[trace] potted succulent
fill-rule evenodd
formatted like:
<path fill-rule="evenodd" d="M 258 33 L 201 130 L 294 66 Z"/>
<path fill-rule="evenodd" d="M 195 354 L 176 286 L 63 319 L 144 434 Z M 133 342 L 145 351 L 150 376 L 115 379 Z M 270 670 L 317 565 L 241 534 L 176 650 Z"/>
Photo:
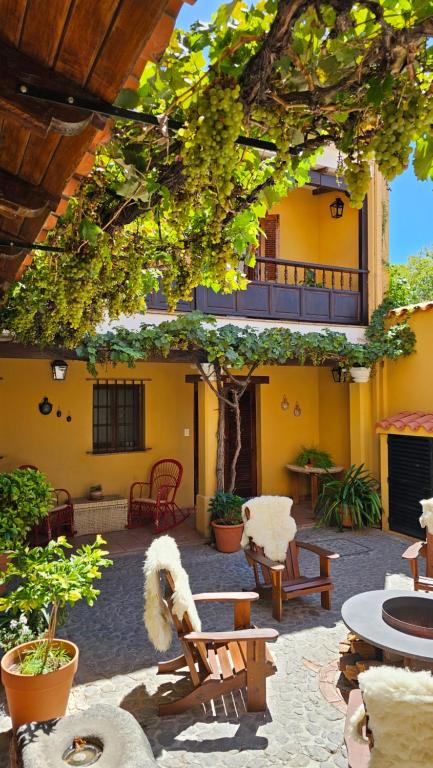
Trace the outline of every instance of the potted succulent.
<path fill-rule="evenodd" d="M 78 648 L 74 643 L 67 640 L 56 638 L 56 629 L 60 612 L 84 598 L 90 606 L 100 593 L 94 586 L 94 580 L 101 577 L 101 568 L 112 564 L 104 555 L 109 554 L 100 548 L 104 541 L 99 535 L 92 545 L 84 545 L 69 557 L 65 551 L 72 548 L 64 536 L 49 542 L 46 547 L 24 548 L 18 552 L 11 554 L 6 573 L 2 574 L 1 581 L 14 581 L 13 589 L 5 596 L 0 598 L 0 610 L 15 613 L 19 622 L 29 612 L 49 610 L 48 627 L 43 637 L 22 643 L 6 652 L 1 661 L 1 677 L 5 688 L 13 729 L 26 722 L 47 720 L 65 715 L 73 679 L 78 663 Z"/>
<path fill-rule="evenodd" d="M 226 553 L 231 553 L 239 550 L 243 531 L 243 525 L 241 509 L 245 499 L 236 495 L 219 491 L 214 495 L 209 504 L 209 510 L 211 513 L 211 525 L 213 534 L 218 551 Z"/>
<path fill-rule="evenodd" d="M 102 485 L 99 484 L 90 486 L 89 492 L 88 496 L 89 500 L 94 501 L 102 500 L 103 498 L 103 490 Z"/>
<path fill-rule="evenodd" d="M 325 451 L 322 451 L 314 447 L 308 447 L 302 446 L 301 451 L 295 459 L 295 465 L 302 467 L 314 467 L 324 469 L 329 469 L 333 464 L 333 460 L 330 454 Z"/>
<path fill-rule="evenodd" d="M 315 512 L 320 518 L 317 525 L 336 525 L 340 530 L 344 527 L 357 528 L 369 527 L 381 522 L 382 505 L 378 491 L 379 486 L 377 481 L 362 464 L 360 466 L 352 465 L 346 472 L 342 479 L 336 479 L 332 475 L 328 475 L 324 478 L 315 507 Z"/>
<path fill-rule="evenodd" d="M 0 474 L 0 571 L 4 571 L 7 567 L 8 553 L 14 551 L 25 543 L 27 536 L 35 524 L 41 521 L 48 513 L 53 504 L 53 489 L 43 474 L 38 470 L 27 468 Z M 4 584 L 0 588 L 0 595 L 4 590 Z"/>

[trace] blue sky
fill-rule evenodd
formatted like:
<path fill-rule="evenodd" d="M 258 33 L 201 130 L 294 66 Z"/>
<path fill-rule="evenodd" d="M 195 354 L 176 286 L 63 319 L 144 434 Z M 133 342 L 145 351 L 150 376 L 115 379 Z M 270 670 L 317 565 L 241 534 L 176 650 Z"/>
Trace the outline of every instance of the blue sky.
<path fill-rule="evenodd" d="M 391 183 L 389 223 L 390 227 L 390 258 L 392 262 L 405 262 L 407 257 L 416 253 L 424 246 L 433 246 L 433 184 L 429 182 L 421 182 L 417 180 L 411 168 Z M 198 19 L 209 20 L 212 14 L 221 4 L 222 0 L 197 0 L 193 7 L 185 3 L 178 17 L 177 25 L 185 29 L 189 27 L 191 23 Z"/>

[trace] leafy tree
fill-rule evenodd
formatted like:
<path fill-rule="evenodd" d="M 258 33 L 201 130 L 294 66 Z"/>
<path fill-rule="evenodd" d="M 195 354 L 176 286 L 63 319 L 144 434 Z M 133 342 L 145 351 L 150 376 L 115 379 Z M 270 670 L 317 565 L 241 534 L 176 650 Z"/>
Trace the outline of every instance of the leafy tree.
<path fill-rule="evenodd" d="M 177 31 L 161 61 L 146 64 L 138 92 L 124 91 L 120 102 L 158 118 L 154 127 L 135 122 L 116 124 L 110 144 L 100 150 L 94 172 L 50 239 L 52 244 L 64 250 L 55 255 L 38 254 L 21 282 L 11 289 L 1 323 L 25 342 L 74 345 L 107 314 L 141 311 L 145 294 L 159 277 L 171 307 L 200 283 L 225 292 L 246 287 L 245 267 L 253 264 L 261 216 L 292 188 L 305 184 L 319 152 L 332 142 L 340 153 L 339 173 L 351 192 L 351 204 L 360 208 L 370 181 L 370 161 L 374 159 L 388 180 L 406 168 L 414 142 L 414 169 L 419 179 L 432 177 L 433 67 L 433 2 L 426 0 L 261 0 L 250 6 L 243 0 L 234 0 L 221 6 L 209 24 L 195 23 L 188 33 Z M 237 142 L 237 137 L 274 142 L 276 152 L 265 152 Z"/>
<path fill-rule="evenodd" d="M 433 250 L 425 248 L 419 254 L 409 257 L 406 264 L 394 264 L 390 265 L 390 282 L 388 294 L 393 306 L 396 307 L 426 301 L 433 300 Z"/>
<path fill-rule="evenodd" d="M 384 356 L 394 359 L 410 354 L 414 350 L 415 336 L 406 322 L 398 323 L 389 329 L 385 329 L 385 317 L 390 307 L 389 300 L 373 313 L 371 324 L 367 332 L 367 344 L 359 344 L 347 341 L 345 334 L 328 330 L 304 334 L 285 328 L 270 328 L 260 331 L 248 326 L 244 327 L 229 324 L 217 327 L 214 318 L 196 313 L 180 315 L 174 320 L 155 325 L 144 323 L 138 331 L 130 331 L 122 327 L 104 334 L 88 335 L 77 351 L 80 356 L 87 359 L 90 372 L 96 376 L 96 363 L 125 363 L 132 368 L 138 360 L 166 359 L 172 351 L 187 351 L 191 360 L 195 362 L 203 380 L 218 398 L 217 464 L 217 491 L 233 492 L 236 481 L 236 468 L 241 446 L 240 401 L 256 369 L 262 365 L 283 365 L 294 359 L 301 365 L 307 362 L 317 365 L 330 361 L 338 361 L 343 366 L 357 363 L 369 366 Z M 233 409 L 236 425 L 236 444 L 229 474 L 229 484 L 225 489 L 225 408 Z"/>

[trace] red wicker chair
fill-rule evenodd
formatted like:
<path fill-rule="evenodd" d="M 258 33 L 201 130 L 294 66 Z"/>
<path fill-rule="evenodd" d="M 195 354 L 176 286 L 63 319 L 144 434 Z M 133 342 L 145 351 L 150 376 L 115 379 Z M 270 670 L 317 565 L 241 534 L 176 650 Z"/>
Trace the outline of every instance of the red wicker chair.
<path fill-rule="evenodd" d="M 178 461 L 173 459 L 166 459 L 156 462 L 152 467 L 149 482 L 137 481 L 131 485 L 130 492 L 128 518 L 128 528 L 140 527 L 149 518 L 153 521 L 155 533 L 161 533 L 178 525 L 188 517 L 188 513 L 180 509 L 175 501 L 176 494 L 180 484 L 183 472 L 182 464 Z"/>
<path fill-rule="evenodd" d="M 49 512 L 45 519 L 34 527 L 33 532 L 35 543 L 38 544 L 41 536 L 49 541 L 53 538 L 53 534 L 57 536 L 66 531 L 73 537 L 76 532 L 74 529 L 74 513 L 72 499 L 70 493 L 65 489 L 54 489 L 54 493 L 56 498 L 56 505 Z M 32 469 L 38 471 L 37 466 L 26 464 L 28 465 L 21 465 L 18 469 Z"/>

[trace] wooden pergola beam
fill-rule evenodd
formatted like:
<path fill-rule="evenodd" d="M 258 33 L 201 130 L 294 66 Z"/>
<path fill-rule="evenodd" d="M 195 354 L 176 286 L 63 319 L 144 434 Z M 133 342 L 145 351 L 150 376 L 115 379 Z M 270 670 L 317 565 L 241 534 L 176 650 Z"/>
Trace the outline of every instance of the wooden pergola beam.
<path fill-rule="evenodd" d="M 33 218 L 56 209 L 60 200 L 60 196 L 53 195 L 39 187 L 26 181 L 19 177 L 0 169 L 0 214 L 8 218 Z"/>
<path fill-rule="evenodd" d="M 38 135 L 45 136 L 52 131 L 69 136 L 79 134 L 90 124 L 99 129 L 104 129 L 106 119 L 97 114 L 76 108 L 37 102 L 26 97 L 26 84 L 49 89 L 62 93 L 67 92 L 73 96 L 83 97 L 91 95 L 70 80 L 2 41 L 0 45 L 0 116 L 10 119 Z"/>

